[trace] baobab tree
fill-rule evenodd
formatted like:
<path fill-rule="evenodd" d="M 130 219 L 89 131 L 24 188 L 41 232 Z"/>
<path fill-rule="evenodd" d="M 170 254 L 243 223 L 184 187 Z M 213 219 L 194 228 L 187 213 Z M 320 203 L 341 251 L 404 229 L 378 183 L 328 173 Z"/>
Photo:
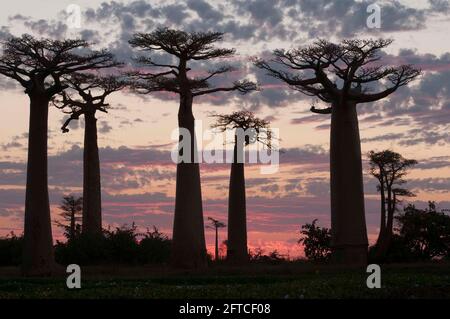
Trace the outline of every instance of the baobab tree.
<path fill-rule="evenodd" d="M 102 235 L 101 185 L 100 166 L 97 136 L 97 126 L 96 111 L 108 113 L 109 104 L 105 102 L 106 98 L 114 92 L 121 90 L 127 85 L 126 81 L 114 75 L 100 76 L 90 73 L 74 73 L 63 78 L 63 82 L 69 87 L 54 99 L 55 106 L 63 110 L 63 112 L 70 115 L 61 128 L 64 133 L 69 132 L 68 126 L 72 120 L 77 120 L 83 115 L 85 127 L 84 132 L 83 167 L 83 200 L 82 223 L 82 233 L 92 235 Z"/>
<path fill-rule="evenodd" d="M 24 89 L 30 100 L 30 111 L 25 209 L 24 242 L 22 271 L 24 275 L 50 275 L 55 268 L 49 204 L 47 168 L 48 105 L 53 96 L 65 89 L 65 85 L 61 83 L 61 76 L 79 71 L 97 69 L 114 66 L 116 63 L 108 52 L 87 50 L 89 46 L 85 40 L 68 40 L 36 39 L 28 34 L 20 37 L 11 37 L 3 43 L 3 51 L 0 57 L 0 74 L 17 81 Z"/>
<path fill-rule="evenodd" d="M 368 244 L 364 208 L 364 202 L 360 140 L 356 105 L 373 102 L 387 97 L 401 87 L 406 85 L 417 77 L 421 71 L 409 65 L 404 65 L 391 67 L 380 64 L 380 50 L 391 44 L 393 40 L 385 39 L 377 39 L 359 40 L 345 40 L 338 44 L 331 43 L 325 40 L 318 40 L 312 45 L 291 50 L 275 50 L 271 62 L 255 58 L 256 66 L 268 72 L 268 74 L 286 83 L 292 88 L 310 96 L 314 96 L 326 103 L 331 104 L 327 108 L 319 109 L 311 107 L 312 112 L 320 114 L 331 114 L 330 153 L 332 245 L 333 249 L 332 260 L 337 263 L 356 264 L 365 264 L 367 260 L 367 248 Z M 376 86 L 386 86 L 377 92 L 372 92 Z"/>
<path fill-rule="evenodd" d="M 197 154 L 194 126 L 195 120 L 192 108 L 194 98 L 200 96 L 218 92 L 237 91 L 244 94 L 256 89 L 255 83 L 247 80 L 237 81 L 228 86 L 213 87 L 210 81 L 217 76 L 225 74 L 235 69 L 229 65 L 222 65 L 213 70 L 208 71 L 205 76 L 193 77 L 189 74 L 192 69 L 189 62 L 206 62 L 211 59 L 231 57 L 236 50 L 225 48 L 216 48 L 215 43 L 222 40 L 223 34 L 219 32 L 186 32 L 164 28 L 160 28 L 151 33 L 138 33 L 129 41 L 132 46 L 148 52 L 151 56 L 142 56 L 137 60 L 143 65 L 156 69 L 154 73 L 136 72 L 132 75 L 135 80 L 133 86 L 136 92 L 144 94 L 159 91 L 165 91 L 179 95 L 178 127 L 182 130 L 189 133 L 191 137 L 187 147 L 179 147 L 179 160 L 177 164 L 175 215 L 174 217 L 173 234 L 172 262 L 173 266 L 193 268 L 206 266 L 206 250 L 203 223 L 203 215 L 199 165 L 196 160 Z M 153 59 L 160 50 L 172 58 L 173 63 L 159 63 Z M 180 143 L 183 138 L 180 133 Z"/>
<path fill-rule="evenodd" d="M 406 182 L 404 178 L 410 168 L 418 163 L 416 160 L 404 158 L 401 154 L 388 150 L 384 150 L 379 152 L 371 151 L 368 153 L 369 161 L 369 173 L 376 178 L 378 182 L 377 189 L 380 193 L 381 209 L 380 232 L 376 244 L 376 258 L 380 260 L 384 258 L 390 245 L 393 234 L 393 229 L 394 215 L 397 209 L 397 205 L 400 197 L 412 197 L 416 195 L 404 188 L 398 187 Z"/>
<path fill-rule="evenodd" d="M 219 261 L 219 236 L 218 232 L 220 228 L 222 228 L 226 227 L 226 224 L 218 220 L 211 217 L 207 217 L 210 222 L 212 224 L 206 227 L 213 229 L 215 232 L 215 261 Z"/>
<path fill-rule="evenodd" d="M 246 207 L 246 201 L 244 163 L 245 163 L 244 148 L 250 144 L 258 142 L 271 149 L 271 141 L 272 135 L 269 125 L 269 121 L 257 118 L 252 112 L 246 111 L 238 111 L 230 114 L 218 115 L 213 115 L 217 121 L 210 126 L 220 132 L 231 130 L 235 131 L 234 138 L 233 161 L 231 165 L 229 188 L 228 217 L 227 261 L 238 264 L 248 262 Z"/>

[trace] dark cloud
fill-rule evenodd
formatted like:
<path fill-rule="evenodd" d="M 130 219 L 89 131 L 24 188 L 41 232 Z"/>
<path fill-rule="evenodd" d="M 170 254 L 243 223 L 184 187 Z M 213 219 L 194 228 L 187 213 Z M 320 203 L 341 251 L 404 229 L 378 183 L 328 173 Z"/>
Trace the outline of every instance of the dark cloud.
<path fill-rule="evenodd" d="M 417 191 L 440 192 L 444 193 L 448 193 L 450 189 L 450 178 L 424 178 L 422 179 L 408 179 L 408 182 L 406 183 L 406 187 Z"/>

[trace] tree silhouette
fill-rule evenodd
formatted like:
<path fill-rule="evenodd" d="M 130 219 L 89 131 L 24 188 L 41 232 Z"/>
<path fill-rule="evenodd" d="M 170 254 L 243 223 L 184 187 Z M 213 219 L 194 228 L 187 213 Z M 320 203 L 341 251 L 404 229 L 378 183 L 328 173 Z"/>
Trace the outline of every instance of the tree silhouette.
<path fill-rule="evenodd" d="M 49 205 L 47 170 L 47 150 L 48 108 L 49 102 L 54 95 L 62 91 L 66 87 L 61 82 L 61 76 L 84 70 L 98 69 L 112 66 L 117 63 L 111 59 L 111 54 L 104 51 L 87 51 L 89 44 L 83 40 L 66 40 L 36 39 L 28 34 L 20 37 L 11 37 L 3 43 L 3 51 L 0 57 L 0 74 L 13 79 L 23 86 L 30 100 L 30 113 L 28 147 L 27 178 L 26 189 L 24 239 L 24 251 L 22 269 L 23 275 L 50 275 L 54 269 L 54 258 Z"/>
<path fill-rule="evenodd" d="M 83 163 L 83 217 L 82 230 L 83 234 L 98 235 L 102 234 L 101 190 L 100 164 L 97 137 L 97 120 L 95 116 L 97 111 L 108 113 L 109 104 L 105 103 L 106 98 L 111 94 L 124 88 L 128 83 L 116 76 L 111 75 L 107 76 L 99 76 L 89 73 L 74 73 L 69 76 L 64 77 L 63 82 L 69 87 L 59 94 L 53 101 L 56 107 L 62 109 L 65 113 L 70 115 L 61 128 L 64 133 L 69 132 L 68 125 L 73 120 L 78 120 L 80 116 L 84 116 L 85 123 L 84 138 Z"/>
<path fill-rule="evenodd" d="M 320 114 L 331 114 L 330 153 L 332 239 L 333 253 L 332 259 L 338 263 L 348 263 L 365 264 L 367 260 L 367 248 L 368 244 L 364 208 L 364 201 L 360 141 L 356 105 L 381 100 L 416 78 L 421 72 L 409 65 L 394 67 L 387 67 L 380 64 L 380 50 L 391 44 L 392 40 L 380 39 L 379 40 L 344 40 L 339 45 L 323 40 L 316 41 L 313 45 L 288 51 L 274 50 L 274 58 L 270 62 L 255 58 L 255 65 L 264 70 L 270 75 L 286 83 L 292 88 L 310 96 L 314 96 L 331 105 L 324 109 L 316 109 L 313 105 L 310 111 Z M 384 90 L 374 93 L 369 93 L 375 84 L 388 85 Z"/>
<path fill-rule="evenodd" d="M 233 161 L 231 165 L 230 181 L 229 186 L 228 221 L 227 261 L 234 263 L 244 263 L 249 260 L 247 244 L 246 205 L 245 179 L 244 168 L 244 147 L 252 143 L 259 142 L 271 149 L 272 136 L 268 121 L 257 118 L 252 112 L 246 111 L 239 111 L 226 115 L 213 115 L 217 121 L 210 126 L 222 132 L 230 129 L 234 130 L 234 140 Z"/>
<path fill-rule="evenodd" d="M 191 134 L 189 150 L 180 147 L 180 160 L 177 166 L 175 214 L 173 230 L 173 249 L 172 264 L 181 267 L 201 267 L 206 266 L 206 250 L 203 226 L 203 215 L 199 165 L 195 160 L 197 153 L 194 126 L 195 119 L 193 114 L 192 107 L 194 97 L 222 91 L 237 91 L 245 93 L 256 89 L 256 84 L 246 80 L 235 82 L 231 86 L 217 87 L 212 87 L 209 81 L 215 77 L 229 72 L 234 69 L 230 66 L 222 66 L 210 71 L 203 77 L 191 77 L 188 73 L 192 70 L 188 63 L 192 61 L 202 62 L 212 59 L 230 57 L 234 54 L 234 49 L 216 48 L 213 44 L 222 40 L 223 34 L 218 32 L 186 32 L 164 28 L 160 28 L 151 33 L 138 33 L 129 41 L 132 46 L 146 51 L 153 55 L 161 51 L 167 54 L 177 61 L 172 64 L 155 62 L 152 56 L 142 56 L 137 60 L 144 65 L 158 69 L 153 73 L 136 72 L 132 75 L 135 80 L 133 86 L 136 92 L 145 94 L 157 91 L 164 91 L 178 94 L 180 102 L 178 117 L 178 126 Z M 182 156 L 185 151 L 190 152 L 190 160 L 185 160 Z"/>
<path fill-rule="evenodd" d="M 381 207 L 381 213 L 380 230 L 376 245 L 377 249 L 376 254 L 376 259 L 382 259 L 386 254 L 393 236 L 393 229 L 394 215 L 397 209 L 397 204 L 399 201 L 399 197 L 411 197 L 415 195 L 407 189 L 396 187 L 407 182 L 403 178 L 407 173 L 408 169 L 417 164 L 417 160 L 405 159 L 401 154 L 388 150 L 384 150 L 379 152 L 370 151 L 368 155 L 369 158 L 370 174 L 375 177 L 378 181 L 377 189 L 380 193 Z"/>
<path fill-rule="evenodd" d="M 427 209 L 421 210 L 410 204 L 404 208 L 404 212 L 395 217 L 398 223 L 398 232 L 402 242 L 402 248 L 410 251 L 414 259 L 429 261 L 435 259 L 450 258 L 450 216 L 448 215 L 449 209 L 438 210 L 435 203 L 430 201 Z"/>
<path fill-rule="evenodd" d="M 218 232 L 219 228 L 223 228 L 226 227 L 225 223 L 219 221 L 211 217 L 208 217 L 209 222 L 210 220 L 211 225 L 206 227 L 215 230 L 215 261 L 219 261 L 219 239 Z"/>
<path fill-rule="evenodd" d="M 316 225 L 317 219 L 314 219 L 311 224 L 302 225 L 300 233 L 302 236 L 298 241 L 299 244 L 303 244 L 304 248 L 305 255 L 309 260 L 318 261 L 328 261 L 331 254 L 331 230 L 325 227 L 321 227 Z"/>
<path fill-rule="evenodd" d="M 76 197 L 72 195 L 63 197 L 60 207 L 59 207 L 62 212 L 58 215 L 62 216 L 63 222 L 55 221 L 56 225 L 63 228 L 65 230 L 64 234 L 68 240 L 72 240 L 76 238 L 76 236 L 80 234 L 81 226 L 79 222 L 81 218 L 83 198 L 81 197 Z"/>

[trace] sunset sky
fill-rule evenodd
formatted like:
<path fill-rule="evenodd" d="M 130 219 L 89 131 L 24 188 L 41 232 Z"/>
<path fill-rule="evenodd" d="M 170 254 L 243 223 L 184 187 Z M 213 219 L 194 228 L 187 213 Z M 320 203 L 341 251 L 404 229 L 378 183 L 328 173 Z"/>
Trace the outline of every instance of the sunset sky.
<path fill-rule="evenodd" d="M 413 64 L 423 70 L 423 75 L 407 87 L 401 88 L 387 100 L 358 106 L 364 168 L 364 182 L 369 239 L 372 243 L 378 234 L 379 214 L 379 199 L 374 178 L 367 174 L 367 151 L 391 149 L 420 162 L 407 177 L 407 187 L 418 195 L 409 202 L 424 208 L 428 200 L 436 201 L 439 208 L 450 208 L 450 5 L 446 0 L 363 1 L 349 0 L 228 0 L 148 1 L 52 0 L 34 1 L 16 0 L 1 4 L 0 19 L 0 38 L 28 33 L 41 37 L 86 39 L 97 47 L 108 47 L 120 60 L 128 62 L 141 52 L 131 48 L 127 42 L 134 32 L 149 32 L 161 26 L 191 31 L 211 30 L 225 32 L 225 41 L 219 46 L 236 48 L 237 55 L 227 61 L 217 61 L 218 65 L 227 62 L 236 66 L 238 70 L 220 79 L 220 83 L 229 83 L 236 79 L 246 78 L 258 80 L 262 90 L 245 96 L 227 93 L 212 95 L 194 100 L 194 114 L 206 130 L 211 123 L 210 112 L 227 113 L 245 108 L 270 121 L 272 127 L 279 129 L 281 153 L 279 172 L 272 174 L 261 174 L 259 164 L 246 165 L 247 207 L 249 248 L 261 247 L 266 252 L 276 249 L 292 257 L 303 254 L 298 242 L 300 225 L 318 218 L 318 225 L 330 227 L 329 188 L 329 132 L 330 116 L 314 114 L 309 111 L 313 99 L 292 90 L 253 67 L 248 58 L 254 56 L 269 57 L 271 50 L 278 48 L 288 49 L 308 44 L 319 38 L 335 41 L 350 38 L 391 38 L 396 41 L 382 54 L 387 64 Z M 178 103 L 175 96 L 164 94 L 139 96 L 127 91 L 110 95 L 111 109 L 108 114 L 97 114 L 102 178 L 104 227 L 135 223 L 141 230 L 154 225 L 171 236 L 174 206 L 175 168 L 169 154 L 174 145 L 171 134 L 176 127 Z M 0 236 L 13 231 L 19 235 L 23 228 L 29 101 L 23 90 L 4 77 L 0 77 Z M 49 188 L 53 220 L 58 217 L 58 205 L 63 194 L 82 194 L 82 164 L 83 120 L 71 124 L 69 133 L 62 134 L 60 128 L 66 118 L 57 108 L 50 107 L 49 128 Z M 229 169 L 229 164 L 201 164 L 201 173 L 204 214 L 226 222 Z M 366 26 L 367 6 L 376 2 L 381 8 L 381 29 L 370 29 Z M 82 12 L 81 29 L 68 28 L 65 10 L 69 4 L 79 5 Z M 199 73 L 209 70 L 212 63 L 193 65 Z M 208 249 L 214 244 L 213 231 L 206 229 Z M 53 226 L 54 239 L 62 239 L 61 230 Z M 226 230 L 221 231 L 221 240 L 226 239 Z"/>

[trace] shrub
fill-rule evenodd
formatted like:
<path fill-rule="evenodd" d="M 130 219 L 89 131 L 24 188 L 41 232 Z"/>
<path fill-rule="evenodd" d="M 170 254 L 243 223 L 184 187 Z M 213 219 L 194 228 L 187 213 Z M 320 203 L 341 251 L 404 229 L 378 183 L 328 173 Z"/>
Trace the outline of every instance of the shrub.
<path fill-rule="evenodd" d="M 171 246 L 171 240 L 167 236 L 162 233 L 153 225 L 153 231 L 147 231 L 142 238 L 139 243 L 139 262 L 145 264 L 164 263 L 168 262 L 170 258 Z"/>
<path fill-rule="evenodd" d="M 12 231 L 8 236 L 4 237 L 0 237 L 0 266 L 15 266 L 20 265 L 22 257 L 23 236 L 16 236 Z"/>
<path fill-rule="evenodd" d="M 66 242 L 58 242 L 55 248 L 55 256 L 58 263 L 63 264 L 68 264 L 75 263 L 81 265 L 106 264 L 151 264 L 164 263 L 168 262 L 170 255 L 171 240 L 156 228 L 143 234 L 139 234 L 135 225 L 133 223 L 130 227 L 126 226 L 119 227 L 114 230 L 104 230 L 103 235 L 91 236 L 83 234 L 73 239 Z M 138 237 L 143 237 L 139 242 Z"/>
<path fill-rule="evenodd" d="M 301 226 L 302 231 L 301 229 L 300 233 L 304 236 L 298 240 L 299 245 L 303 243 L 304 247 L 305 256 L 310 260 L 315 261 L 328 261 L 331 255 L 331 233 L 330 229 L 323 227 L 316 226 L 317 219 L 314 219 L 311 224 L 306 224 Z"/>

